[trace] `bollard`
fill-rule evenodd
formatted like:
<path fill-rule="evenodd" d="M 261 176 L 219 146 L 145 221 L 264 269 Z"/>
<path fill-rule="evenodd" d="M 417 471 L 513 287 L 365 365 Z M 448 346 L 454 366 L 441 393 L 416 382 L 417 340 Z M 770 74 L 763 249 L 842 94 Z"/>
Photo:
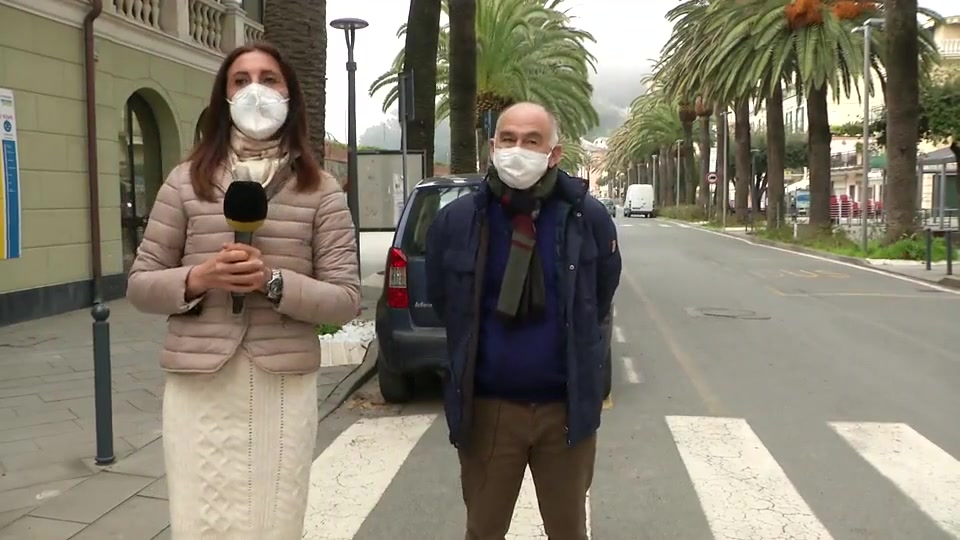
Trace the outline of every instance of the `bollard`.
<path fill-rule="evenodd" d="M 953 247 L 952 230 L 948 230 L 945 234 L 946 250 L 947 266 L 946 275 L 950 276 L 953 275 Z"/>
<path fill-rule="evenodd" d="M 925 248 L 925 256 L 926 270 L 930 271 L 932 267 L 932 231 L 931 227 L 926 229 Z"/>
<path fill-rule="evenodd" d="M 93 338 L 96 438 L 96 453 L 95 464 L 102 466 L 109 465 L 115 462 L 112 419 L 112 393 L 111 370 L 110 332 L 108 319 L 110 312 L 106 305 L 98 301 L 94 305 L 91 311 L 93 319 Z"/>

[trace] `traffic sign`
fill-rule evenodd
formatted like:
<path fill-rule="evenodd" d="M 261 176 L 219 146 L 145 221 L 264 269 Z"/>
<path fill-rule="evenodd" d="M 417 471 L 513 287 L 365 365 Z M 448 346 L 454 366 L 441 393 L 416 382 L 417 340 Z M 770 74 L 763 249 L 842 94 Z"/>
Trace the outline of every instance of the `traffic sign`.
<path fill-rule="evenodd" d="M 717 180 L 717 175 L 715 172 L 711 172 L 707 174 L 707 179 L 710 184 L 715 184 Z"/>

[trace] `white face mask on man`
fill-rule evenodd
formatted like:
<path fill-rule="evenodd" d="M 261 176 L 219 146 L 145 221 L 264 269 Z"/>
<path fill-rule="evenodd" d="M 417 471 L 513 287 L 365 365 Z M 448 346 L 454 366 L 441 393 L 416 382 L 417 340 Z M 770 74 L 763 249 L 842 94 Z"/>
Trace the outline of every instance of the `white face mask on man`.
<path fill-rule="evenodd" d="M 244 87 L 235 93 L 232 100 L 228 99 L 231 117 L 238 130 L 255 140 L 267 140 L 277 133 L 287 119 L 288 111 L 288 99 L 275 90 L 257 83 L 253 83 Z"/>
<path fill-rule="evenodd" d="M 529 189 L 539 181 L 548 169 L 550 152 L 545 154 L 520 147 L 511 147 L 507 148 L 494 148 L 493 162 L 499 177 L 507 186 L 521 191 Z"/>

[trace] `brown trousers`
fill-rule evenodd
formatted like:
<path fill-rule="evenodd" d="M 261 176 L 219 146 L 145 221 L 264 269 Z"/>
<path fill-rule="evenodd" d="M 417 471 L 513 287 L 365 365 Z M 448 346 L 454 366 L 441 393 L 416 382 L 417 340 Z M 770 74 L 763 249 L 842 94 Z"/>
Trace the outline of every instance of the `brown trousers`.
<path fill-rule="evenodd" d="M 529 465 L 534 482 L 545 531 L 550 540 L 587 540 L 586 519 L 586 494 L 592 482 L 596 452 L 596 434 L 570 448 L 566 440 L 566 408 L 564 403 L 534 405 L 498 400 L 477 399 L 474 404 L 471 446 L 468 450 L 459 452 L 463 497 L 467 512 L 466 540 L 503 540 L 508 532 L 525 471 Z"/>

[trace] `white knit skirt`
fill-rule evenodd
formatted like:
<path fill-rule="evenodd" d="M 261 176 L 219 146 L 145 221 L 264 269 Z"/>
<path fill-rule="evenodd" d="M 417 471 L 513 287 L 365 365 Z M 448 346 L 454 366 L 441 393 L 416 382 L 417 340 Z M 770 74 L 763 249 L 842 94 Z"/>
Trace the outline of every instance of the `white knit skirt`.
<path fill-rule="evenodd" d="M 163 441 L 169 500 L 172 540 L 300 540 L 302 534 L 317 427 L 317 374 L 299 375 L 274 375 L 257 368 L 242 348 L 219 372 L 212 374 L 167 374 L 163 401 Z"/>

